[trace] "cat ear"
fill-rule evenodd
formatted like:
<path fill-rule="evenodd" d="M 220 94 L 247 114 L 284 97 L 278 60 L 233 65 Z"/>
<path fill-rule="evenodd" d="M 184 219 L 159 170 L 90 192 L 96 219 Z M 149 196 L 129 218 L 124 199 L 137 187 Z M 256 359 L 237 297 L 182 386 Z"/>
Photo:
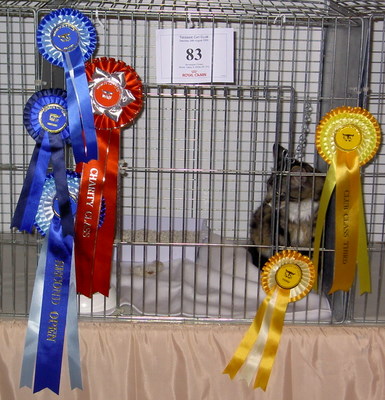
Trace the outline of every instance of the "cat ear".
<path fill-rule="evenodd" d="M 273 150 L 274 158 L 276 159 L 277 163 L 277 169 L 279 170 L 283 170 L 287 158 L 288 152 L 289 151 L 279 144 L 275 143 L 273 146 Z"/>

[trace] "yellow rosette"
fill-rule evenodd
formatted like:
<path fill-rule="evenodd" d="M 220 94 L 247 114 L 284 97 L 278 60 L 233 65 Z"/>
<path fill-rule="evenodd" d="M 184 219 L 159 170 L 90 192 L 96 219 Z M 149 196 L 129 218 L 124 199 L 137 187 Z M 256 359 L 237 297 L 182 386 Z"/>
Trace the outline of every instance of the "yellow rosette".
<path fill-rule="evenodd" d="M 365 109 L 358 107 L 344 107 L 334 108 L 323 117 L 317 128 L 316 135 L 316 146 L 320 155 L 330 166 L 327 173 L 319 207 L 315 233 L 313 263 L 317 272 L 322 232 L 328 206 L 332 193 L 336 188 L 335 241 L 334 278 L 330 293 L 340 290 L 349 291 L 354 281 L 357 264 L 361 294 L 371 291 L 369 260 L 367 248 L 366 229 L 361 184 L 360 167 L 373 158 L 379 147 L 381 136 L 380 126 L 374 117 Z"/>
<path fill-rule="evenodd" d="M 264 391 L 266 389 L 278 347 L 284 322 L 285 313 L 289 303 L 302 299 L 310 292 L 315 278 L 315 270 L 313 264 L 309 258 L 295 251 L 285 250 L 270 258 L 263 268 L 261 276 L 261 284 L 267 295 L 258 310 L 252 323 L 223 373 L 228 374 L 232 380 L 238 374 L 239 379 L 245 379 L 249 386 L 255 375 L 254 388 L 261 387 Z"/>

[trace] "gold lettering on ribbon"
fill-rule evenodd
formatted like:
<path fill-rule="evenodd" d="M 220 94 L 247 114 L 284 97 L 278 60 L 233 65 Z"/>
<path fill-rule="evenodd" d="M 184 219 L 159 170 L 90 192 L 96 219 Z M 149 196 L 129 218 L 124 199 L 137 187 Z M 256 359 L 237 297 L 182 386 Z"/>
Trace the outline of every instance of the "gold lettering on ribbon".
<path fill-rule="evenodd" d="M 348 263 L 349 255 L 349 248 L 350 226 L 349 218 L 350 200 L 350 193 L 349 189 L 344 191 L 343 200 L 343 211 L 344 209 L 343 218 L 343 235 L 344 239 L 343 246 L 342 262 L 343 264 L 347 264 Z"/>
<path fill-rule="evenodd" d="M 63 282 L 64 265 L 64 261 L 60 260 L 55 260 L 51 296 L 51 304 L 55 306 L 59 306 L 61 299 L 61 294 Z M 59 316 L 59 311 L 50 311 L 49 317 L 46 338 L 47 341 L 56 342 L 57 332 L 57 328 Z"/>
<path fill-rule="evenodd" d="M 56 342 L 57 332 L 57 328 L 59 316 L 59 313 L 56 311 L 52 311 L 49 315 L 49 319 L 48 323 L 49 323 L 47 330 L 47 335 L 46 339 L 47 341 Z"/>
<path fill-rule="evenodd" d="M 95 199 L 95 189 L 99 172 L 97 168 L 91 168 L 88 180 L 88 185 L 86 197 L 86 206 L 93 208 Z M 91 223 L 88 221 L 92 221 L 93 217 L 93 210 L 86 210 L 84 216 L 82 237 L 90 237 L 91 231 Z"/>
<path fill-rule="evenodd" d="M 336 206 L 335 247 L 334 278 L 332 287 L 330 293 L 340 290 L 348 291 L 351 287 L 355 277 L 358 240 L 359 193 L 360 177 L 358 156 L 356 150 L 348 151 L 342 151 L 337 148 L 335 161 L 336 165 Z"/>
<path fill-rule="evenodd" d="M 86 195 L 87 200 L 86 204 L 91 207 L 93 207 L 94 203 L 95 195 L 95 188 L 97 180 L 98 174 L 98 169 L 96 168 L 91 168 L 90 172 L 88 185 L 87 196 Z"/>
<path fill-rule="evenodd" d="M 61 297 L 61 293 L 63 281 L 64 263 L 63 261 L 59 260 L 55 260 L 54 274 L 52 287 L 51 298 L 51 304 L 54 305 L 59 305 Z"/>

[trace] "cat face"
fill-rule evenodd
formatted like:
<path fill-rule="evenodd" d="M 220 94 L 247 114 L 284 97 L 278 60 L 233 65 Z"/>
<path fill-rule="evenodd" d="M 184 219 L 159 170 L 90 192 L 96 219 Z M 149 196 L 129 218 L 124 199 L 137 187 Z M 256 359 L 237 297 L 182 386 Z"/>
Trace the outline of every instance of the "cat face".
<path fill-rule="evenodd" d="M 310 164 L 296 160 L 287 159 L 287 150 L 280 146 L 274 148 L 274 153 L 277 160 L 276 164 L 277 168 L 277 172 L 271 175 L 267 182 L 267 191 L 265 201 L 270 205 L 281 209 L 286 207 L 287 203 L 297 203 L 307 200 L 318 201 L 321 195 L 324 181 L 324 178 L 315 174 L 317 172 Z"/>

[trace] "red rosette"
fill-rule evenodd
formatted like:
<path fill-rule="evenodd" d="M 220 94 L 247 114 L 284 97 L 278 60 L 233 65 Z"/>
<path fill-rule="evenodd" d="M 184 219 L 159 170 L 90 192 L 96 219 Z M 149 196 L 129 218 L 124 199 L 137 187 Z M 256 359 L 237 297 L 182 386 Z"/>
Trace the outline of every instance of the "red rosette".
<path fill-rule="evenodd" d="M 98 292 L 108 297 L 109 292 L 116 214 L 118 165 L 120 144 L 120 129 L 130 124 L 138 117 L 143 105 L 142 83 L 138 75 L 133 68 L 120 61 L 110 58 L 98 58 L 86 64 L 86 73 L 94 117 L 98 146 L 99 159 L 90 161 L 86 164 L 77 164 L 77 170 L 82 173 L 75 229 L 75 236 L 76 240 L 75 253 L 77 289 L 79 293 L 89 297 Z M 102 226 L 98 226 L 103 198 L 105 205 L 105 218 Z"/>
<path fill-rule="evenodd" d="M 112 58 L 101 57 L 86 63 L 86 73 L 93 105 L 95 128 L 99 130 L 111 130 L 124 127 L 133 122 L 139 114 L 143 106 L 143 91 L 141 79 L 134 69 L 123 62 Z"/>

